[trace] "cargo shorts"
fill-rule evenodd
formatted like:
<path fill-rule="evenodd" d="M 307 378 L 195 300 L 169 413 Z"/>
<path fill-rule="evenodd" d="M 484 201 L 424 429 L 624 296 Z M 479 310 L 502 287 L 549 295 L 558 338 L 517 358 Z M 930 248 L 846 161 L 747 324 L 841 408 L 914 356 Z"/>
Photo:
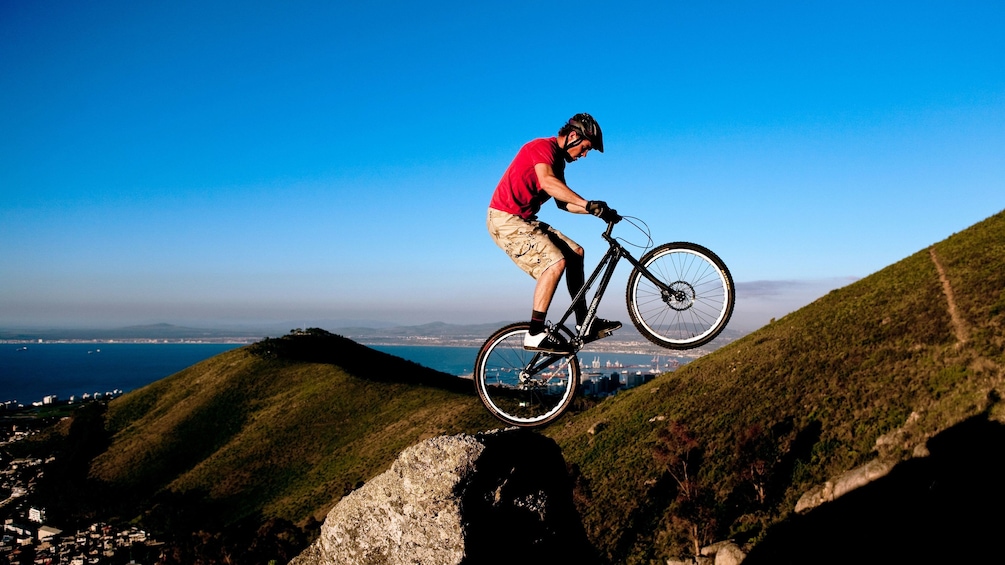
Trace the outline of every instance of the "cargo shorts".
<path fill-rule="evenodd" d="M 571 254 L 576 254 L 580 246 L 575 242 L 550 225 L 535 219 L 524 219 L 512 214 L 489 208 L 487 220 L 487 228 L 493 240 L 513 261 L 518 267 L 536 280 L 545 270 Z"/>

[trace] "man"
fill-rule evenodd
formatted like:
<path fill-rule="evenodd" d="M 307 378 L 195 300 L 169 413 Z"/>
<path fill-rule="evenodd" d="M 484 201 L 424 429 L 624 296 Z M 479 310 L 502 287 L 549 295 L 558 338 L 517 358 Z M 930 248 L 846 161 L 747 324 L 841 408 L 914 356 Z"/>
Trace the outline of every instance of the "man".
<path fill-rule="evenodd" d="M 592 149 L 603 152 L 602 130 L 590 114 L 580 113 L 572 117 L 558 132 L 557 136 L 532 140 L 521 148 L 496 187 L 489 206 L 487 224 L 491 237 L 520 268 L 536 279 L 530 329 L 524 341 L 524 347 L 531 350 L 564 353 L 571 350 L 569 344 L 546 331 L 545 323 L 547 312 L 561 277 L 565 273 L 570 296 L 574 297 L 584 284 L 583 247 L 536 217 L 543 203 L 553 197 L 560 209 L 573 213 L 596 215 L 606 221 L 618 221 L 621 217 L 603 201 L 587 201 L 567 186 L 564 173 L 566 164 L 585 157 Z M 586 341 L 607 337 L 623 324 L 597 318 Z M 581 327 L 588 312 L 585 296 L 574 305 L 577 325 Z"/>

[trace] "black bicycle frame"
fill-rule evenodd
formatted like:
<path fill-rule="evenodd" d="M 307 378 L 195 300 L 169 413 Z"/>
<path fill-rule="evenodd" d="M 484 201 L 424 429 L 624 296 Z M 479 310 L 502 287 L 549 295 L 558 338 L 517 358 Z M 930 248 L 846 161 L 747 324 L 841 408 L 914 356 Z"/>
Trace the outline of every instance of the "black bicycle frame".
<path fill-rule="evenodd" d="M 596 315 L 601 300 L 612 277 L 619 260 L 625 257 L 647 279 L 660 289 L 663 295 L 667 296 L 672 292 L 670 288 L 654 276 L 615 239 L 611 235 L 615 222 L 609 222 L 606 230 L 601 236 L 609 243 L 609 248 L 587 281 L 572 299 L 572 304 L 555 326 L 562 326 L 573 314 L 577 303 L 584 298 L 603 271 L 603 275 L 588 309 L 587 315 L 583 326 L 578 333 L 570 332 L 578 343 L 577 348 L 582 345 L 581 340 L 583 336 L 588 334 Z"/>

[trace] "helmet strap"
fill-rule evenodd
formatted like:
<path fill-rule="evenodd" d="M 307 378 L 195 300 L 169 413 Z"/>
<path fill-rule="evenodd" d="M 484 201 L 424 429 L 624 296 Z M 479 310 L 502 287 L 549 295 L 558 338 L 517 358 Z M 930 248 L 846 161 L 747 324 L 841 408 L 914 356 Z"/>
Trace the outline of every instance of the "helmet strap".
<path fill-rule="evenodd" d="M 572 129 L 569 133 L 566 134 L 564 143 L 561 148 L 565 153 L 564 157 L 567 163 L 574 161 L 569 153 L 569 149 L 571 149 L 581 144 L 584 138 L 583 134 L 576 129 Z M 569 136 L 573 131 L 577 132 L 577 139 L 570 143 L 569 140 Z"/>

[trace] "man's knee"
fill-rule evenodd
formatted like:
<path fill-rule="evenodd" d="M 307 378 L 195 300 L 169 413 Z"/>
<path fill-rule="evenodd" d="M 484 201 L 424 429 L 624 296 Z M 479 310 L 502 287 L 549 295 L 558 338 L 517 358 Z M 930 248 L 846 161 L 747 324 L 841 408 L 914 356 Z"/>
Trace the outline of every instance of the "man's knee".
<path fill-rule="evenodd" d="M 561 276 L 565 269 L 567 260 L 563 258 L 556 261 L 549 266 L 543 271 L 541 276 Z"/>
<path fill-rule="evenodd" d="M 571 265 L 582 265 L 584 262 L 585 252 L 582 247 L 577 247 L 579 248 L 574 249 L 572 253 L 567 253 L 565 256 L 565 260 Z"/>

